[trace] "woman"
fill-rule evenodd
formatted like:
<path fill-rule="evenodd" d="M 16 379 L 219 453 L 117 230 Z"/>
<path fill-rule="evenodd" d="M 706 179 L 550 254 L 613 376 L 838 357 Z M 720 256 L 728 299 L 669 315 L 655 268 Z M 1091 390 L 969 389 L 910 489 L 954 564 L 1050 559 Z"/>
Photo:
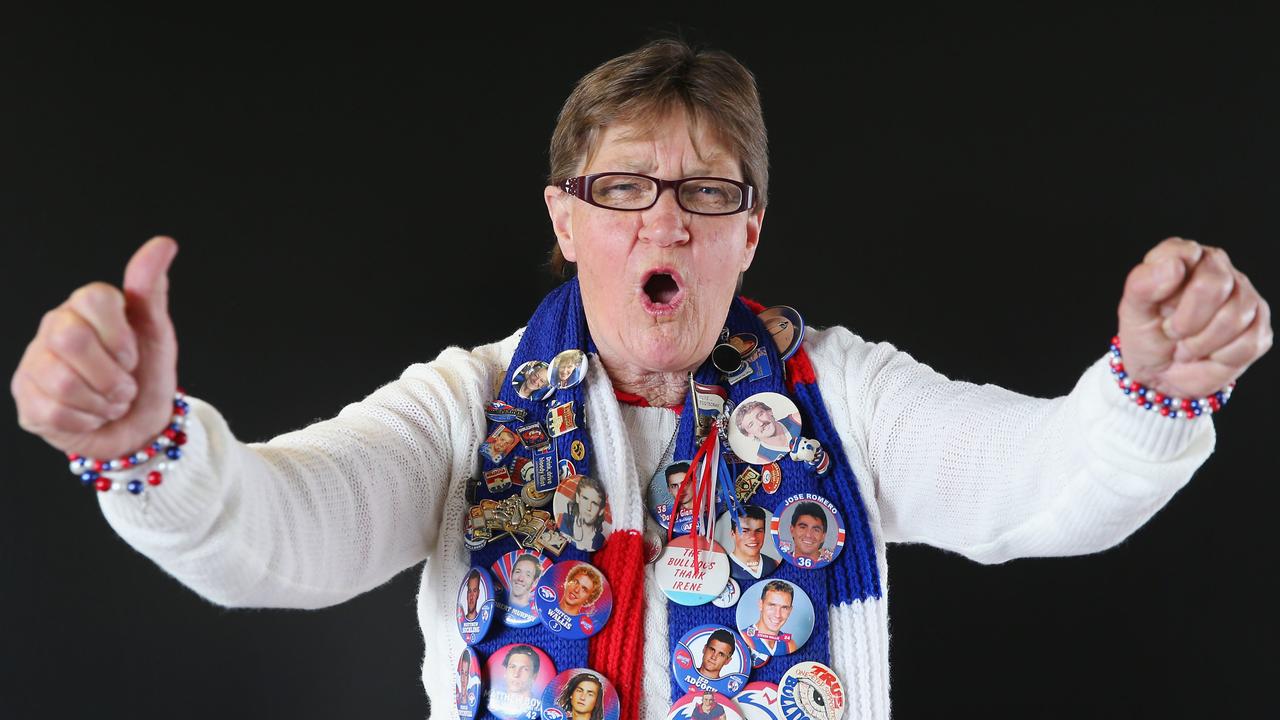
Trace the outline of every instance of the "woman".
<path fill-rule="evenodd" d="M 671 408 L 685 405 L 690 371 L 702 376 L 725 324 L 752 320 L 734 290 L 755 256 L 769 195 L 766 135 L 753 77 L 729 56 L 662 40 L 607 62 L 582 79 L 562 109 L 552 141 L 550 182 L 542 192 L 556 239 L 555 261 L 577 268 L 573 286 L 546 299 L 571 307 L 596 350 L 580 399 L 607 411 L 591 415 L 590 445 L 620 523 L 600 558 L 619 574 L 637 572 L 634 592 L 661 599 L 650 575 L 644 575 L 636 488 L 660 466 L 672 438 L 688 438 Z M 859 521 L 843 557 L 859 559 L 856 597 L 832 596 L 813 640 L 869 717 L 888 716 L 888 636 L 882 573 L 886 542 L 922 539 L 982 562 L 1093 551 L 1119 542 L 1163 505 L 1210 453 L 1214 439 L 1209 417 L 1179 424 L 1137 407 L 1117 389 L 1103 356 L 1084 373 L 1070 396 L 1047 401 L 946 379 L 886 343 L 872 344 L 840 327 L 807 333 L 790 377 L 831 421 L 823 448 L 844 447 L 826 486 Z M 463 649 L 448 619 L 472 555 L 442 518 L 462 518 L 477 448 L 489 432 L 482 406 L 525 348 L 553 340 L 520 333 L 469 352 L 451 348 L 328 420 L 257 446 L 238 442 L 214 407 L 193 397 L 186 427 L 188 441 L 144 512 L 129 491 L 99 494 L 105 516 L 127 541 L 205 597 L 227 606 L 322 607 L 347 600 L 432 555 L 418 599 L 426 646 L 422 679 L 436 709 L 449 706 L 451 673 L 441 672 Z M 107 458 L 142 447 L 170 422 L 177 379 L 177 343 L 167 309 L 167 269 L 177 250 L 173 240 L 158 237 L 139 250 L 127 267 L 124 293 L 100 283 L 84 287 L 46 317 L 11 382 L 22 426 L 66 451 Z M 1232 381 L 1271 345 L 1269 309 L 1221 251 L 1172 237 L 1156 246 L 1130 273 L 1119 308 L 1119 334 L 1129 378 L 1166 396 L 1204 397 Z M 645 617 L 612 620 L 603 633 L 646 631 L 643 646 L 589 659 L 617 685 L 628 717 L 662 715 L 672 700 L 667 677 L 622 677 L 621 667 L 662 667 L 669 657 L 670 629 L 639 602 Z M 801 481 L 804 469 L 788 464 L 783 484 Z M 106 487 L 128 480 L 128 473 L 106 473 Z M 670 183 L 697 177 L 719 178 L 713 183 Z M 788 392 L 774 372 L 770 391 Z M 869 641 L 830 649 L 856 635 Z M 596 186 L 607 171 L 625 174 Z"/>

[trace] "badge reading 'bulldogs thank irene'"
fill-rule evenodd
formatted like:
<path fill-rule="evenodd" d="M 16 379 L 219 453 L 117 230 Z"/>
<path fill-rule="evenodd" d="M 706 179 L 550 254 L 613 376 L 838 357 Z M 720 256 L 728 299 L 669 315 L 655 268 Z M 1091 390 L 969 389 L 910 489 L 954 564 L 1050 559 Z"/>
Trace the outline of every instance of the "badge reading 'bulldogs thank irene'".
<path fill-rule="evenodd" d="M 556 675 L 555 662 L 540 648 L 524 643 L 516 643 L 499 648 L 490 655 L 487 662 L 488 685 L 486 706 L 488 711 L 502 720 L 536 720 L 541 717 L 543 692 Z"/>
<path fill-rule="evenodd" d="M 801 345 L 803 338 L 805 325 L 801 316 L 795 309 L 787 306 L 774 306 L 763 311 L 758 316 L 771 336 L 778 350 L 780 359 L 785 361 L 797 352 Z"/>
<path fill-rule="evenodd" d="M 499 596 L 497 607 L 503 614 L 503 622 L 510 627 L 529 627 L 539 623 L 534 591 L 543 574 L 552 566 L 553 561 L 536 550 L 516 550 L 504 554 L 493 563 L 492 569 L 503 591 Z"/>
<path fill-rule="evenodd" d="M 737 702 L 745 720 L 784 720 L 779 703 L 778 686 L 772 683 L 758 681 L 750 683 L 732 699 Z"/>
<path fill-rule="evenodd" d="M 603 675 L 586 668 L 576 668 L 561 672 L 549 683 L 542 696 L 543 711 L 542 720 L 617 720 L 620 713 L 619 697 L 614 687 Z"/>
<path fill-rule="evenodd" d="M 745 590 L 736 610 L 737 626 L 753 653 L 769 656 L 788 655 L 803 646 L 812 633 L 815 620 L 814 607 L 807 594 L 798 586 L 786 580 L 776 579 L 756 583 Z"/>
<path fill-rule="evenodd" d="M 750 396 L 733 410 L 729 424 L 729 443 L 734 454 L 744 462 L 757 465 L 763 465 L 777 461 L 790 453 L 801 438 L 801 419 L 797 405 L 784 395 L 771 392 L 762 392 Z"/>
<path fill-rule="evenodd" d="M 558 637 L 578 639 L 589 637 L 599 632 L 608 620 L 612 609 L 612 594 L 607 580 L 598 569 L 586 562 L 567 560 L 556 564 L 542 576 L 534 593 L 541 622 Z"/>
<path fill-rule="evenodd" d="M 736 702 L 726 696 L 710 690 L 704 691 L 693 691 L 682 697 L 673 704 L 667 716 L 667 720 L 744 720 L 744 716 Z"/>
<path fill-rule="evenodd" d="M 457 673 L 455 677 L 455 708 L 461 718 L 473 718 L 477 716 L 482 689 L 481 665 L 477 652 L 468 646 L 463 651 L 457 666 Z"/>
<path fill-rule="evenodd" d="M 729 628 L 717 625 L 703 625 L 694 628 L 682 637 L 672 653 L 672 672 L 677 684 L 691 691 L 711 691 L 733 695 L 745 686 L 751 670 L 750 651 L 739 634 Z"/>
<path fill-rule="evenodd" d="M 464 579 L 459 589 L 457 602 L 456 615 L 459 631 L 466 644 L 473 645 L 486 635 L 492 622 L 494 611 L 494 591 L 492 581 L 487 570 L 473 566 Z"/>
<path fill-rule="evenodd" d="M 729 561 L 721 546 L 717 543 L 692 535 L 685 535 L 673 539 L 667 546 L 655 565 L 655 578 L 662 592 L 672 601 L 682 605 L 691 606 L 706 604 L 718 597 L 729 580 Z M 698 547 L 697 563 L 695 568 L 694 555 L 695 541 Z"/>
<path fill-rule="evenodd" d="M 825 498 L 811 493 L 803 493 L 786 498 L 782 510 L 771 522 L 771 533 L 784 559 L 791 564 L 803 569 L 817 569 L 829 565 L 840 554 L 845 542 L 845 529 L 839 512 L 831 502 Z"/>
<path fill-rule="evenodd" d="M 842 683 L 831 668 L 821 663 L 810 661 L 797 664 L 789 668 L 778 683 L 779 704 L 783 716 L 789 720 L 839 720 L 843 715 L 847 702 Z"/>

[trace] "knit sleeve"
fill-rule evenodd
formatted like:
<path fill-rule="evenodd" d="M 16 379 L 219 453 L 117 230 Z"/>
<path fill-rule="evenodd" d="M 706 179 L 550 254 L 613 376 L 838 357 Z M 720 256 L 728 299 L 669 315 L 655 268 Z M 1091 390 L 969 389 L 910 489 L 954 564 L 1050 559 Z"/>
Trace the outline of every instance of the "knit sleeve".
<path fill-rule="evenodd" d="M 823 346 L 840 369 L 847 415 L 873 479 L 885 541 L 920 542 L 957 552 L 982 563 L 997 563 L 1018 557 L 1086 554 L 1114 546 L 1146 522 L 1182 487 L 1213 450 L 1216 438 L 1211 417 L 1176 421 L 1136 407 L 1114 386 L 1105 355 L 1087 367 L 1070 394 L 1050 400 L 1026 396 L 992 385 L 950 380 L 887 343 L 869 343 L 842 328 L 833 328 Z"/>
<path fill-rule="evenodd" d="M 338 416 L 259 444 L 239 442 L 218 410 L 192 397 L 183 458 L 166 474 L 163 484 L 138 496 L 115 492 L 98 494 L 107 522 L 132 546 L 206 599 L 223 606 L 314 608 L 337 604 L 375 587 L 432 554 L 440 528 L 444 497 L 476 469 L 475 449 L 484 430 L 482 403 L 492 397 L 493 383 L 514 346 L 515 337 L 468 352 L 451 347 L 430 363 L 412 365 L 396 380 L 341 410 Z"/>

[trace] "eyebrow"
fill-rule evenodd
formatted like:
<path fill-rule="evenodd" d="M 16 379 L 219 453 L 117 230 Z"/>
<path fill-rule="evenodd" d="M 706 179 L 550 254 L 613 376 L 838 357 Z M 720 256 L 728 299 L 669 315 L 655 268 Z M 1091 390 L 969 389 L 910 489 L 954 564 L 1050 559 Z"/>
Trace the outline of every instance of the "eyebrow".
<path fill-rule="evenodd" d="M 651 161 L 635 158 L 624 158 L 610 163 L 625 171 L 646 174 L 652 173 L 655 169 Z M 689 169 L 688 177 L 705 176 L 715 175 L 708 165 L 698 164 Z M 704 158 L 703 162 L 714 161 L 722 157 L 722 153 L 715 153 L 709 158 Z"/>

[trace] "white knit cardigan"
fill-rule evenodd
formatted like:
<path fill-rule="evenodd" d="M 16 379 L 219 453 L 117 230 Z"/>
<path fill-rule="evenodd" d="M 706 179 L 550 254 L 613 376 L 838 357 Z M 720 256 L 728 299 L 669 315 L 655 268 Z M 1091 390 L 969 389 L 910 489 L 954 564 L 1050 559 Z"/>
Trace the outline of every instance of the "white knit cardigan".
<path fill-rule="evenodd" d="M 448 348 L 435 361 L 409 366 L 400 377 L 330 419 L 260 444 L 242 444 L 211 405 L 192 398 L 186 453 L 161 486 L 136 497 L 123 492 L 98 494 L 107 521 L 127 542 L 209 601 L 229 607 L 317 608 L 340 603 L 379 585 L 425 558 L 417 606 L 425 644 L 422 678 L 435 717 L 454 718 L 451 669 L 464 646 L 452 618 L 457 589 L 470 563 L 463 544 L 464 480 L 478 471 L 477 447 L 487 433 L 482 404 L 493 397 L 521 333 L 507 339 L 471 350 Z M 1017 557 L 1082 554 L 1109 548 L 1141 526 L 1184 484 L 1215 447 L 1212 419 L 1172 421 L 1129 404 L 1113 383 L 1104 356 L 1086 370 L 1071 393 L 1056 399 L 1031 398 L 994 386 L 949 380 L 889 344 L 867 342 L 842 327 L 807 331 L 805 342 L 824 398 L 860 484 L 885 588 L 884 598 L 830 608 L 830 663 L 846 685 L 849 719 L 889 717 L 886 542 L 923 542 L 989 564 Z M 615 529 L 659 533 L 644 507 L 643 486 L 656 469 L 677 421 L 672 410 L 620 405 L 599 362 L 591 362 L 586 403 L 596 468 L 611 501 Z M 642 718 L 662 718 L 669 707 L 670 654 L 665 602 L 648 568 Z"/>

